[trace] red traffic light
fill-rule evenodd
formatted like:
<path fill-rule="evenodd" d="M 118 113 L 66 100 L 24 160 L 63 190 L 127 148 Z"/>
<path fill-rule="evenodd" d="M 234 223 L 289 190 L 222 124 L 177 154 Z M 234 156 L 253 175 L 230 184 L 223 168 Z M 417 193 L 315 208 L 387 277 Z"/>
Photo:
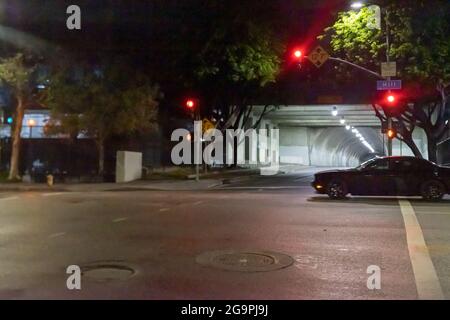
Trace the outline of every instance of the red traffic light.
<path fill-rule="evenodd" d="M 186 101 L 186 107 L 189 109 L 194 109 L 196 104 L 195 105 L 195 101 L 193 99 L 189 99 L 187 100 Z"/>
<path fill-rule="evenodd" d="M 294 51 L 293 56 L 297 59 L 299 59 L 303 56 L 302 51 L 297 49 L 297 50 Z"/>
<path fill-rule="evenodd" d="M 392 104 L 396 102 L 396 97 L 394 96 L 396 95 L 390 94 L 386 97 L 387 102 L 391 104 Z"/>

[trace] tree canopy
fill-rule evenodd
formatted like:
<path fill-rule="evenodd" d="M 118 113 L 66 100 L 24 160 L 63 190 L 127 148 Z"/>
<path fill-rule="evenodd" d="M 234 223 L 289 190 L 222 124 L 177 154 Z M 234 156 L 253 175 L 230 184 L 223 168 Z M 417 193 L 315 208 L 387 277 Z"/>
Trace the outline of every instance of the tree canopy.
<path fill-rule="evenodd" d="M 126 76 L 131 74 L 129 70 L 123 68 L 123 64 L 113 64 L 106 66 L 89 66 L 59 70 L 52 75 L 45 97 L 45 102 L 51 111 L 52 117 L 50 132 L 63 132 L 75 138 L 81 133 L 95 139 L 99 149 L 99 172 L 103 171 L 103 151 L 105 141 L 114 135 L 128 135 L 143 132 L 154 127 L 157 117 L 158 100 L 160 96 L 159 88 L 151 82 L 145 75 L 134 72 L 132 77 Z"/>
<path fill-rule="evenodd" d="M 384 1 L 380 2 L 381 12 L 381 29 L 369 27 L 373 19 L 373 12 L 369 7 L 356 11 L 349 11 L 340 13 L 334 25 L 326 29 L 324 34 L 318 38 L 324 41 L 328 40 L 334 55 L 378 72 L 380 68 L 381 62 L 385 62 L 388 54 L 392 62 L 397 61 L 398 76 L 404 80 L 405 84 L 402 95 L 403 112 L 395 117 L 401 128 L 398 138 L 404 141 L 412 148 L 416 155 L 421 155 L 412 138 L 412 132 L 417 127 L 423 128 L 428 138 L 428 151 L 430 160 L 436 160 L 436 144 L 444 135 L 448 129 L 447 120 L 448 99 L 450 92 L 450 67 L 448 63 L 450 55 L 450 2 L 443 0 L 434 0 L 430 1 L 420 0 L 404 0 L 394 2 Z M 382 109 L 374 103 L 374 107 L 378 117 L 383 121 L 387 118 Z M 343 75 L 351 75 L 354 71 L 345 66 L 339 69 Z M 389 48 L 386 40 L 389 36 Z"/>

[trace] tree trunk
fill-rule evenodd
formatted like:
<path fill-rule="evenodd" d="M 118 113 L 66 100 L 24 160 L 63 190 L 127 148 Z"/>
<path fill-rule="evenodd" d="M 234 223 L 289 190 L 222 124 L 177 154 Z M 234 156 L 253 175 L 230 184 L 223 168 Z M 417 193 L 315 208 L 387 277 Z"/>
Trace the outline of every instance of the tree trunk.
<path fill-rule="evenodd" d="M 104 173 L 105 153 L 105 151 L 104 140 L 100 140 L 97 142 L 98 152 L 98 175 L 103 177 Z"/>
<path fill-rule="evenodd" d="M 18 98 L 14 121 L 12 128 L 12 132 L 11 136 L 12 142 L 12 149 L 10 161 L 10 170 L 8 180 L 12 181 L 13 180 L 20 180 L 19 167 L 20 158 L 21 140 L 21 134 L 24 116 L 25 106 L 23 97 L 18 96 Z"/>
<path fill-rule="evenodd" d="M 435 163 L 437 162 L 437 145 L 438 141 L 429 135 L 428 136 L 427 142 L 428 146 L 428 160 Z"/>
<path fill-rule="evenodd" d="M 416 158 L 417 157 L 423 159 L 423 156 L 421 152 L 414 141 L 412 139 L 410 140 L 406 139 L 408 140 L 404 140 L 405 144 L 407 144 L 409 148 L 410 148 Z"/>

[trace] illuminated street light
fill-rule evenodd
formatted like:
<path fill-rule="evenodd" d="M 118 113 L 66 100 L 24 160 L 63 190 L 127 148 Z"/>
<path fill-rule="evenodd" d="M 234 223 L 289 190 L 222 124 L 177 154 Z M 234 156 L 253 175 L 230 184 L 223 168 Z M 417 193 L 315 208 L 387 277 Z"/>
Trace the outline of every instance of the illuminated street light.
<path fill-rule="evenodd" d="M 357 2 L 353 2 L 351 5 L 351 8 L 355 9 L 359 9 L 363 7 L 365 5 L 362 2 L 358 1 Z"/>
<path fill-rule="evenodd" d="M 29 138 L 32 138 L 32 130 L 35 125 L 36 125 L 36 121 L 33 119 L 29 119 L 27 122 L 29 129 Z"/>
<path fill-rule="evenodd" d="M 343 126 L 346 122 L 346 121 L 344 117 L 343 116 L 340 120 L 340 122 Z"/>
<path fill-rule="evenodd" d="M 350 130 L 351 128 L 351 126 L 350 125 L 346 125 L 345 129 L 346 127 L 346 130 Z"/>

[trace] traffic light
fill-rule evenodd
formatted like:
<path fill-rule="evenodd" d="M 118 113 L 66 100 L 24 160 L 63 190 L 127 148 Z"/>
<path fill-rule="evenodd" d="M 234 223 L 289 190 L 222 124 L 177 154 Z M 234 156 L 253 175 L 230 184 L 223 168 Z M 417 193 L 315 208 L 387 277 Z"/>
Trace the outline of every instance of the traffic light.
<path fill-rule="evenodd" d="M 294 58 L 297 60 L 301 60 L 301 59 L 303 55 L 302 51 L 298 49 L 296 49 L 293 53 Z"/>
<path fill-rule="evenodd" d="M 386 102 L 390 105 L 394 105 L 395 104 L 397 100 L 395 95 L 391 93 L 389 93 L 386 98 Z"/>
<path fill-rule="evenodd" d="M 196 103 L 194 99 L 187 99 L 185 103 L 186 108 L 192 110 L 194 110 L 196 106 Z"/>
<path fill-rule="evenodd" d="M 4 124 L 11 125 L 13 122 L 13 117 L 9 110 L 4 109 L 3 111 L 0 111 L 1 118 L 1 122 Z"/>
<path fill-rule="evenodd" d="M 184 101 L 184 108 L 190 115 L 192 117 L 196 119 L 198 119 L 200 114 L 200 107 L 199 100 L 195 98 L 186 98 Z"/>
<path fill-rule="evenodd" d="M 408 105 L 407 97 L 405 95 L 401 90 L 396 92 L 385 92 L 377 94 L 376 103 L 381 106 L 384 112 L 387 117 L 398 117 L 402 115 L 407 109 Z"/>
<path fill-rule="evenodd" d="M 297 64 L 300 69 L 302 66 L 303 55 L 303 51 L 301 49 L 297 48 L 295 48 L 292 52 L 292 59 L 293 63 Z"/>
<path fill-rule="evenodd" d="M 389 139 L 394 139 L 396 137 L 396 133 L 394 129 L 390 129 L 387 131 L 387 135 Z"/>

